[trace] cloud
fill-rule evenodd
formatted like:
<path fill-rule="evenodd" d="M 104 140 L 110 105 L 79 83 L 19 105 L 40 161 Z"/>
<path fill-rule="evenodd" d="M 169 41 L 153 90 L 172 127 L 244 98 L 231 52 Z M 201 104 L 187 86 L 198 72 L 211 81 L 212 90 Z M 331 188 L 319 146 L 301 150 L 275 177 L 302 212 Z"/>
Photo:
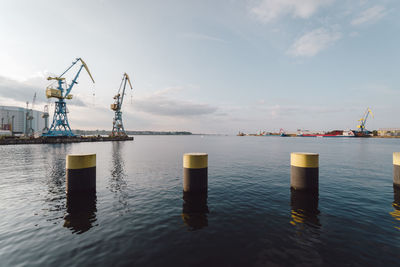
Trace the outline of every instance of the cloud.
<path fill-rule="evenodd" d="M 33 99 L 34 94 L 36 93 L 36 105 L 44 104 L 48 102 L 47 98 L 45 96 L 45 87 L 39 85 L 35 82 L 30 83 L 29 80 L 23 82 L 17 81 L 0 75 L 0 97 L 13 100 L 13 101 L 20 102 L 24 103 L 28 101 L 31 103 Z M 78 99 L 74 99 L 67 104 L 78 106 L 87 106 L 84 102 Z"/>
<path fill-rule="evenodd" d="M 168 91 L 168 93 L 172 91 L 181 90 L 175 87 L 173 88 L 169 88 L 156 92 L 149 96 L 139 99 L 135 99 L 135 103 L 134 105 L 137 110 L 154 115 L 162 116 L 183 117 L 188 117 L 211 114 L 217 112 L 217 107 L 212 106 L 208 104 L 198 103 L 193 102 L 185 100 L 173 99 L 165 95 Z"/>
<path fill-rule="evenodd" d="M 6 98 L 21 102 L 25 102 L 27 101 L 31 102 L 35 92 L 37 95 L 37 102 L 45 102 L 45 98 L 44 94 L 40 94 L 40 92 L 43 92 L 43 89 L 35 86 L 28 85 L 24 83 L 20 82 L 1 76 L 0 77 L 0 97 Z"/>
<path fill-rule="evenodd" d="M 341 33 L 333 30 L 329 30 L 325 28 L 319 28 L 305 34 L 296 40 L 290 48 L 287 53 L 293 56 L 314 56 L 331 45 L 335 42 L 341 38 Z"/>
<path fill-rule="evenodd" d="M 263 22 L 267 23 L 277 19 L 282 16 L 291 15 L 292 17 L 306 19 L 310 17 L 321 7 L 330 4 L 333 0 L 260 0 L 257 5 L 251 8 L 251 12 L 256 15 L 257 18 Z"/>
<path fill-rule="evenodd" d="M 367 23 L 373 23 L 377 21 L 386 15 L 386 11 L 385 7 L 381 6 L 374 6 L 364 11 L 357 17 L 351 21 L 352 26 L 356 26 Z"/>

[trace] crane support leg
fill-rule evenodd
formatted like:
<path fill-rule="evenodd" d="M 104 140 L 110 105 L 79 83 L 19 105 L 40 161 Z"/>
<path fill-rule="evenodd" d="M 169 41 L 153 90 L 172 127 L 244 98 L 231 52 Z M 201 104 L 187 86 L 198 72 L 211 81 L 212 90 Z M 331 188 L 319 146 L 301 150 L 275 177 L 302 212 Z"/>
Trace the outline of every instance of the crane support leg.
<path fill-rule="evenodd" d="M 63 99 L 59 99 L 61 100 L 55 102 L 55 110 L 52 124 L 49 130 L 44 136 L 75 136 L 72 132 L 68 122 L 67 114 L 66 103 Z"/>
<path fill-rule="evenodd" d="M 113 127 L 112 134 L 110 135 L 115 136 L 126 137 L 127 135 L 125 132 L 122 120 L 122 113 L 121 111 L 117 111 L 116 110 L 115 115 L 113 122 Z"/>

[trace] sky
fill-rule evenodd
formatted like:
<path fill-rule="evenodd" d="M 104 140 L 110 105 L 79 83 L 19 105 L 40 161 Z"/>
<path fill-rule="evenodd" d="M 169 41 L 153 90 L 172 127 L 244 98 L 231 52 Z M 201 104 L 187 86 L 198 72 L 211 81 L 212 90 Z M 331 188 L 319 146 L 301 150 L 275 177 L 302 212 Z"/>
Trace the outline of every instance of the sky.
<path fill-rule="evenodd" d="M 396 0 L 207 0 L 200 1 L 180 0 L 113 1 L 109 0 L 65 1 L 50 0 L 22 1 L 0 0 L 0 105 L 26 107 L 26 101 L 32 102 L 33 94 L 38 93 L 34 109 L 43 110 L 44 104 L 49 104 L 50 120 L 54 111 L 54 99 L 45 99 L 45 90 L 49 83 L 46 78 L 50 75 L 60 75 L 78 56 L 85 60 L 95 80 L 95 85 L 83 70 L 72 91 L 73 99 L 68 101 L 69 121 L 72 129 L 112 129 L 113 112 L 110 108 L 125 71 L 131 78 L 133 90 L 127 89 L 122 111 L 125 130 L 186 131 L 198 133 L 235 134 L 239 131 L 253 133 L 263 130 L 277 132 L 282 128 L 289 132 L 298 129 L 319 130 L 354 129 L 368 106 L 375 115 L 367 120 L 367 130 L 400 126 L 400 87 L 400 20 L 399 15 L 400 1 Z M 77 70 L 73 68 L 67 76 L 68 83 Z"/>

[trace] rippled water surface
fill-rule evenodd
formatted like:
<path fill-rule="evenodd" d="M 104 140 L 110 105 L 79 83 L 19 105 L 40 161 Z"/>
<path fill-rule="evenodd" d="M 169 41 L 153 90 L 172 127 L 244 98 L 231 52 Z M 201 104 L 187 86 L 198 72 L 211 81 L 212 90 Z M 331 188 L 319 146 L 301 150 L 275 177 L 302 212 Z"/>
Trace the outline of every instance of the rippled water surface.
<path fill-rule="evenodd" d="M 315 265 L 344 265 L 363 266 L 367 265 L 398 266 L 400 259 L 400 192 L 393 192 L 392 152 L 400 150 L 400 140 L 392 139 L 308 138 L 199 136 L 137 136 L 133 142 L 86 143 L 74 144 L 1 146 L 0 177 L 0 266 L 86 266 L 90 265 L 115 266 L 137 265 L 146 266 L 216 266 Z M 97 194 L 68 200 L 65 193 L 65 156 L 71 153 L 97 153 Z M 290 153 L 295 151 L 320 152 L 320 178 L 319 199 L 290 192 Z M 209 190 L 207 199 L 183 199 L 182 184 L 182 155 L 186 152 L 209 152 Z"/>

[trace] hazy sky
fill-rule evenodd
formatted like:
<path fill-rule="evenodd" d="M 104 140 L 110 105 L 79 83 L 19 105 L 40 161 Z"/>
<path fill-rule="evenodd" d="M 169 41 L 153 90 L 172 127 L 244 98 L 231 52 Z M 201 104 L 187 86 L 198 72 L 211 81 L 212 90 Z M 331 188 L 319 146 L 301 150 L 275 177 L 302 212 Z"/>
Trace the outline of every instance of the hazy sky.
<path fill-rule="evenodd" d="M 200 133 L 235 133 L 239 131 L 254 132 L 261 129 L 271 131 L 305 129 L 315 130 L 354 129 L 366 108 L 370 107 L 376 116 L 367 123 L 367 128 L 400 127 L 400 88 L 400 22 L 399 13 L 400 1 L 396 0 L 214 0 L 106 1 L 22 1 L 0 0 L 0 105 L 15 105 L 24 107 L 26 101 L 31 101 L 35 91 L 38 95 L 36 109 L 42 110 L 46 102 L 45 89 L 48 84 L 46 77 L 50 74 L 61 74 L 76 57 L 83 57 L 97 83 L 92 84 L 87 74 L 83 71 L 72 93 L 75 99 L 68 101 L 70 125 L 75 129 L 112 129 L 113 112 L 109 108 L 117 91 L 124 71 L 130 75 L 134 89 L 127 92 L 123 113 L 125 128 L 131 130 L 184 130 Z M 51 118 L 54 111 L 54 103 L 50 108 Z"/>

